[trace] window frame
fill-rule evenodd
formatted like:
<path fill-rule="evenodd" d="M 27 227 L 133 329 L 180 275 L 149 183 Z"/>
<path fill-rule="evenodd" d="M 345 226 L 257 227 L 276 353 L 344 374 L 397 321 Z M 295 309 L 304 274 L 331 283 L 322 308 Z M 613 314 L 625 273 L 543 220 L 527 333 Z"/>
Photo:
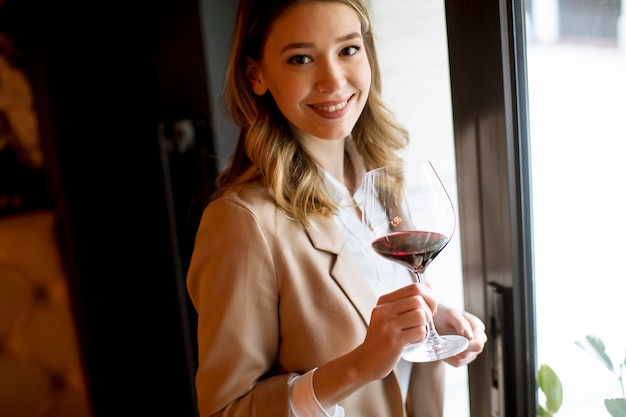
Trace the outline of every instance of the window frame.
<path fill-rule="evenodd" d="M 496 2 L 462 2 L 445 0 L 457 173 L 465 307 L 487 323 L 489 340 L 482 355 L 468 367 L 471 416 L 537 416 L 536 363 L 536 333 L 534 303 L 531 184 L 524 6 L 523 0 L 500 0 Z"/>

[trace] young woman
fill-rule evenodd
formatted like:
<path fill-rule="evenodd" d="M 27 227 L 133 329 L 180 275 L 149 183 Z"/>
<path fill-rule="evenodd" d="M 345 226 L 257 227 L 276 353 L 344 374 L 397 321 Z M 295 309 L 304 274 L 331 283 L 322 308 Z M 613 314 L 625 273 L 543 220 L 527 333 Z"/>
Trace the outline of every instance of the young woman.
<path fill-rule="evenodd" d="M 400 358 L 406 344 L 424 340 L 429 319 L 433 317 L 440 332 L 459 333 L 471 339 L 468 350 L 446 361 L 457 367 L 471 362 L 482 351 L 486 338 L 483 323 L 473 315 L 437 304 L 429 286 L 412 283 L 407 269 L 374 254 L 365 238 L 359 210 L 361 179 L 366 170 L 396 162 L 407 145 L 409 136 L 381 100 L 381 78 L 366 0 L 240 0 L 227 76 L 226 93 L 228 108 L 241 129 L 236 151 L 217 183 L 217 189 L 203 213 L 188 274 L 188 291 L 198 314 L 199 365 L 196 382 L 200 416 L 276 416 L 441 417 L 443 404 L 443 363 L 412 364 Z M 406 285 L 390 293 L 383 284 L 387 276 L 404 277 Z"/>

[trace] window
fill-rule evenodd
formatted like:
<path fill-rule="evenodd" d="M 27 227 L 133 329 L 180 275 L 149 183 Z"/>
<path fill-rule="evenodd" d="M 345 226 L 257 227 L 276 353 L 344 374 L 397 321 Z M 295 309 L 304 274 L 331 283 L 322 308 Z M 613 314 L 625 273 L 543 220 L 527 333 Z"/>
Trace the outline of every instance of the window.
<path fill-rule="evenodd" d="M 536 371 L 542 362 L 553 367 L 563 382 L 565 399 L 560 414 L 577 416 L 608 415 L 602 400 L 623 395 L 619 383 L 597 360 L 574 344 L 576 340 L 592 333 L 602 337 L 615 364 L 624 360 L 626 330 L 623 302 L 624 286 L 619 261 L 624 244 L 612 238 L 625 230 L 623 191 L 624 168 L 623 119 L 626 108 L 624 78 L 626 73 L 624 45 L 623 1 L 509 1 L 499 2 L 446 2 L 461 225 L 465 299 L 470 310 L 484 309 L 490 323 L 490 342 L 482 360 L 469 368 L 471 414 L 477 416 L 536 416 L 541 398 L 537 391 Z M 591 243 L 599 243 L 597 261 L 583 271 Z M 609 231 L 600 238 L 598 231 Z"/>
<path fill-rule="evenodd" d="M 626 247 L 621 237 L 626 233 L 626 203 L 623 190 L 626 177 L 626 135 L 623 122 L 626 106 L 626 32 L 618 27 L 621 6 L 619 0 L 598 2 L 568 0 L 536 2 L 528 15 L 528 78 L 533 186 L 534 238 L 538 361 L 551 367 L 562 382 L 564 399 L 558 414 L 575 417 L 608 415 L 603 399 L 625 397 L 618 376 L 626 370 L 618 365 L 624 363 L 626 351 L 626 308 L 623 301 L 626 291 L 622 261 Z M 597 336 L 603 341 L 615 368 L 614 374 L 592 355 L 574 343 L 588 335 Z"/>

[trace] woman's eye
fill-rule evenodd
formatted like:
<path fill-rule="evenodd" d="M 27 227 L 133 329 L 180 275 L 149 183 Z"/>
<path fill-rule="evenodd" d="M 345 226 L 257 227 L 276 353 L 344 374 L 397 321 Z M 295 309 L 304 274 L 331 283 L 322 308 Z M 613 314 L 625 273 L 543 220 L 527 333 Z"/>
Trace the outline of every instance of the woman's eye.
<path fill-rule="evenodd" d="M 343 48 L 340 53 L 340 55 L 345 56 L 351 56 L 356 54 L 361 48 L 360 46 L 348 46 L 350 47 Z"/>
<path fill-rule="evenodd" d="M 299 65 L 307 64 L 307 63 L 311 62 L 311 59 L 305 55 L 297 55 L 290 58 L 289 57 L 288 63 Z"/>

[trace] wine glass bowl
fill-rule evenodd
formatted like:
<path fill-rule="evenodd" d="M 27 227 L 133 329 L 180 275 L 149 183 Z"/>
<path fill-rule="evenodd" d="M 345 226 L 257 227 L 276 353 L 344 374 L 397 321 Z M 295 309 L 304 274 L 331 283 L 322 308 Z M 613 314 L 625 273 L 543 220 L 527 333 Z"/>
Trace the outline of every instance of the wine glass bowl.
<path fill-rule="evenodd" d="M 405 162 L 375 169 L 366 173 L 363 185 L 364 195 L 363 200 L 362 219 L 370 234 L 372 247 L 374 251 L 385 258 L 403 265 L 413 273 L 416 282 L 421 283 L 425 281 L 424 274 L 428 266 L 447 245 L 456 229 L 456 216 L 452 202 L 433 166 L 429 160 L 405 161 Z M 468 345 L 468 339 L 459 335 L 439 335 L 432 320 L 428 325 L 428 334 L 424 342 L 408 345 L 403 354 L 404 359 L 414 362 L 424 362 L 444 359 L 464 351 Z"/>

